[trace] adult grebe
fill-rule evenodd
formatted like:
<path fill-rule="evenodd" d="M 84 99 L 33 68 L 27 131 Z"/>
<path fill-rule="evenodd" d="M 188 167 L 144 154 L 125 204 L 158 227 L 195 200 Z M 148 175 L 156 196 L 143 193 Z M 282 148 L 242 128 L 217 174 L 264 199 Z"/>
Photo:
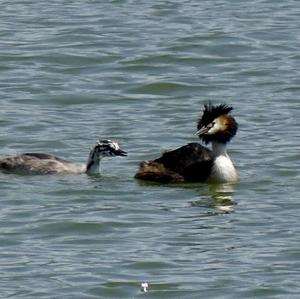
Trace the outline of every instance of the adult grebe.
<path fill-rule="evenodd" d="M 226 145 L 237 132 L 238 125 L 234 118 L 229 113 L 233 108 L 223 104 L 215 106 L 210 104 L 204 105 L 204 109 L 197 126 L 198 130 L 196 133 L 205 144 L 212 143 L 212 150 L 209 149 L 197 143 L 191 143 L 171 151 L 165 152 L 160 158 L 150 161 L 145 161 L 141 163 L 138 171 L 134 177 L 138 179 L 154 181 L 163 183 L 174 182 L 214 182 L 218 183 L 227 182 L 237 182 L 239 178 L 234 166 L 226 151 Z"/>
<path fill-rule="evenodd" d="M 10 156 L 0 159 L 0 170 L 33 174 L 44 174 L 67 173 L 77 174 L 80 173 L 95 174 L 99 173 L 99 167 L 101 158 L 115 156 L 125 156 L 128 154 L 120 148 L 117 142 L 114 142 L 110 140 L 100 140 L 91 148 L 86 165 L 79 164 L 68 161 L 51 154 L 39 153 L 26 153 L 15 156 Z"/>

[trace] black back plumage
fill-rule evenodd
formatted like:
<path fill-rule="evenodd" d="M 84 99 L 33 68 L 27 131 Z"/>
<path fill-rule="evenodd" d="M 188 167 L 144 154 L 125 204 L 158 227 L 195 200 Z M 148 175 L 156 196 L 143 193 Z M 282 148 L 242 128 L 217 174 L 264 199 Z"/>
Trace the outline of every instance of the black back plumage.
<path fill-rule="evenodd" d="M 172 171 L 181 175 L 184 179 L 184 181 L 205 181 L 208 177 L 210 173 L 212 166 L 214 158 L 212 152 L 208 149 L 197 143 L 190 143 L 186 145 L 171 151 L 166 152 L 159 158 L 153 161 L 162 164 L 166 168 Z"/>

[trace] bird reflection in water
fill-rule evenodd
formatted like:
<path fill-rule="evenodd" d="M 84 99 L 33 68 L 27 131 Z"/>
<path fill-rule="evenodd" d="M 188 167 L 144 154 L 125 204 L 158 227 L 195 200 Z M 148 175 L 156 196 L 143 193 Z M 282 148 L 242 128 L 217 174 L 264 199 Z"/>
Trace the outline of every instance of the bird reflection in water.
<path fill-rule="evenodd" d="M 198 200 L 192 202 L 192 206 L 201 207 L 211 208 L 215 209 L 217 213 L 228 213 L 233 212 L 236 205 L 236 202 L 234 201 L 233 196 L 235 189 L 235 184 L 229 183 L 226 183 L 222 184 L 213 184 L 209 185 L 209 189 L 207 191 L 207 197 L 204 199 L 202 198 Z"/>

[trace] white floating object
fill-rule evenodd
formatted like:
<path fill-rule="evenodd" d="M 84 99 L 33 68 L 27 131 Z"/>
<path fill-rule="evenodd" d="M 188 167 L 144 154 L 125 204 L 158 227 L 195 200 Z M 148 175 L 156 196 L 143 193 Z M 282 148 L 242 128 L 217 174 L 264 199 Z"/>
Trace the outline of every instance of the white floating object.
<path fill-rule="evenodd" d="M 141 285 L 141 290 L 144 292 L 148 292 L 148 288 L 149 286 L 147 282 L 142 282 Z"/>

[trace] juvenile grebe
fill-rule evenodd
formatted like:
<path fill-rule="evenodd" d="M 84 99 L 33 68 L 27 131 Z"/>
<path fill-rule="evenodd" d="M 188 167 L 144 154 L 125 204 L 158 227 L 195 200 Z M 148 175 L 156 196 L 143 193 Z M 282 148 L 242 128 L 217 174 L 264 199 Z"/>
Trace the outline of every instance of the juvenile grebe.
<path fill-rule="evenodd" d="M 44 174 L 67 173 L 71 173 L 75 174 L 80 173 L 95 174 L 99 173 L 99 167 L 101 158 L 105 157 L 120 156 L 125 156 L 128 154 L 120 148 L 117 142 L 114 142 L 110 140 L 100 140 L 91 148 L 86 165 L 79 164 L 68 161 L 51 154 L 39 153 L 26 153 L 15 156 L 10 156 L 0 159 L 0 170 L 33 174 Z"/>
<path fill-rule="evenodd" d="M 145 161 L 141 163 L 138 171 L 134 177 L 138 179 L 154 181 L 163 183 L 174 182 L 214 182 L 218 183 L 225 182 L 237 182 L 239 178 L 234 166 L 226 151 L 226 145 L 237 132 L 238 125 L 234 118 L 229 113 L 233 108 L 223 104 L 216 106 L 209 104 L 204 106 L 203 112 L 198 122 L 197 130 L 196 134 L 205 144 L 212 143 L 212 150 L 209 149 L 197 143 L 191 143 L 171 151 L 165 152 L 160 158 L 150 161 Z"/>

